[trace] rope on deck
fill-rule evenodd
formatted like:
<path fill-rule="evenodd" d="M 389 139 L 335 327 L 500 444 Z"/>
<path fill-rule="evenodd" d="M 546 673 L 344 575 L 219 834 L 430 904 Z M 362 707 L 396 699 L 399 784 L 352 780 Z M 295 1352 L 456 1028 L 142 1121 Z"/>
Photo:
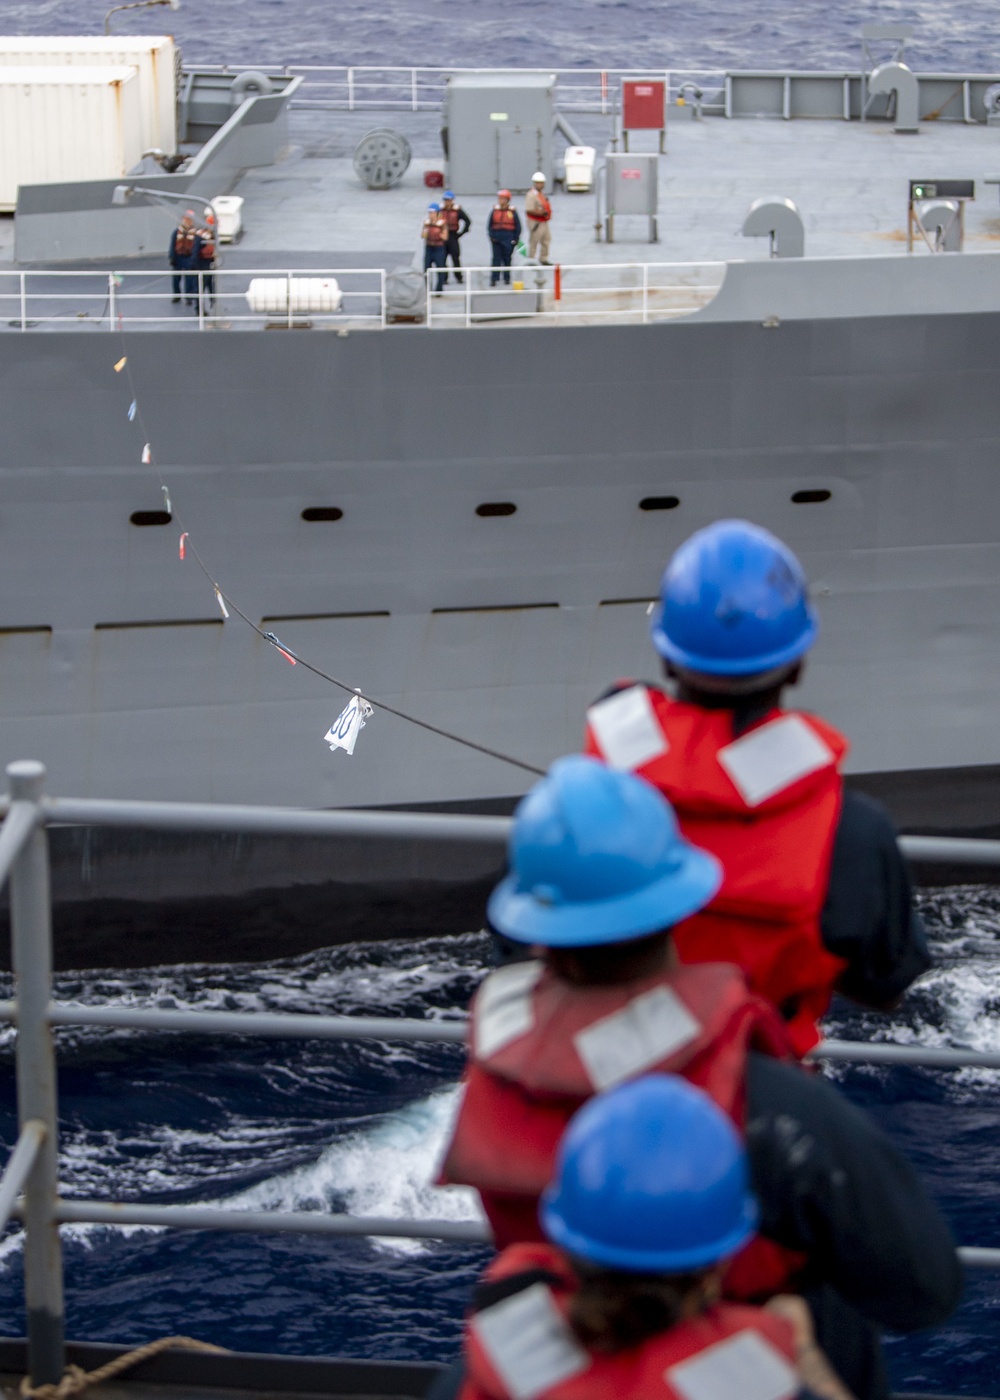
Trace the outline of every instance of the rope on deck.
<path fill-rule="evenodd" d="M 121 1354 L 95 1370 L 87 1372 L 77 1365 L 69 1365 L 58 1384 L 48 1384 L 32 1387 L 28 1376 L 24 1377 L 20 1386 L 20 1395 L 26 1400 L 67 1400 L 93 1386 L 98 1385 L 167 1350 L 172 1349 L 224 1354 L 228 1349 L 185 1336 L 166 1336 Z"/>

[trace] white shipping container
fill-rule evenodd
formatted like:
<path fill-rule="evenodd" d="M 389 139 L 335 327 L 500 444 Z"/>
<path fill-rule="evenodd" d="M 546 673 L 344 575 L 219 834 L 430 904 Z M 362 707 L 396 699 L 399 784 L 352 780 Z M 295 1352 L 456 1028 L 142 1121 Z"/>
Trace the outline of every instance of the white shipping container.
<path fill-rule="evenodd" d="M 18 185 L 121 177 L 139 162 L 142 152 L 139 87 L 136 71 L 133 67 L 78 68 L 77 67 L 0 67 L 0 212 L 15 209 Z"/>
<path fill-rule="evenodd" d="M 177 151 L 175 45 L 171 36 L 0 36 L 0 66 L 54 66 L 71 65 L 89 67 L 129 65 L 137 68 L 141 104 L 142 150 L 159 149 L 170 155 Z"/>

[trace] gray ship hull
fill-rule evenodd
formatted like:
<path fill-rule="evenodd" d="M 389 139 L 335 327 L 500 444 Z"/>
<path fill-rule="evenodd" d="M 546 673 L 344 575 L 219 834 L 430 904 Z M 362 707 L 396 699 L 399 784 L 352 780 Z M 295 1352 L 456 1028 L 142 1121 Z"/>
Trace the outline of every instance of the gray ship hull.
<path fill-rule="evenodd" d="M 131 335 L 125 345 L 154 448 L 180 518 L 220 583 L 248 614 L 316 664 L 370 695 L 538 766 L 578 744 L 584 707 L 612 678 L 654 671 L 645 614 L 666 557 L 691 530 L 721 515 L 747 516 L 775 530 L 798 550 L 813 580 L 823 631 L 800 695 L 852 736 L 850 772 L 912 775 L 1000 764 L 995 688 L 1000 627 L 1000 531 L 995 510 L 1000 398 L 995 352 L 1000 315 L 937 315 L 781 324 L 686 324 L 499 332 L 210 335 Z M 0 337 L 0 628 L 0 701 L 4 760 L 30 755 L 47 762 L 53 791 L 86 795 L 257 801 L 322 806 L 471 801 L 519 794 L 531 776 L 376 711 L 351 757 L 325 749 L 322 735 L 345 701 L 331 685 L 288 662 L 235 617 L 223 625 L 211 588 L 192 560 L 178 561 L 178 523 L 137 529 L 129 515 L 164 506 L 155 476 L 139 462 L 143 434 L 125 419 L 130 390 L 112 369 L 123 343 L 111 334 Z M 338 507 L 341 520 L 308 523 L 300 514 L 310 507 Z M 513 515 L 478 517 L 480 504 L 511 502 Z M 795 504 L 803 490 L 830 498 Z"/>

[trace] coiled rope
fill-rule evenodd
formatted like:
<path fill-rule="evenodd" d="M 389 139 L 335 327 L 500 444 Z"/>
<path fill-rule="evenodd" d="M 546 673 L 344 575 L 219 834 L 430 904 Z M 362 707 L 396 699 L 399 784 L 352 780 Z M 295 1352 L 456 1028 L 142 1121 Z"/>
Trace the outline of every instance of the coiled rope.
<path fill-rule="evenodd" d="M 69 1365 L 59 1383 L 32 1387 L 27 1376 L 20 1383 L 20 1394 L 23 1400 L 67 1400 L 91 1387 L 108 1381 L 137 1365 L 167 1350 L 183 1350 L 222 1354 L 227 1352 L 226 1348 L 184 1336 L 170 1336 L 160 1338 L 116 1357 L 101 1367 L 88 1372 L 75 1365 Z"/>

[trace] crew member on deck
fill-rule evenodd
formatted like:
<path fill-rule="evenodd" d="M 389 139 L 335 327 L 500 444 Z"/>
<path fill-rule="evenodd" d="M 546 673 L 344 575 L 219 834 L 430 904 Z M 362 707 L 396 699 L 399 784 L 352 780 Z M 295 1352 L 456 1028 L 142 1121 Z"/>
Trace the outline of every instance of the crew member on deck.
<path fill-rule="evenodd" d="M 432 290 L 434 294 L 441 294 L 446 278 L 445 267 L 448 236 L 448 225 L 442 214 L 440 205 L 434 202 L 429 205 L 421 231 L 421 236 L 424 242 L 424 266 L 425 274 L 432 266 L 438 269 Z"/>
<path fill-rule="evenodd" d="M 206 211 L 204 225 L 198 229 L 198 265 L 194 270 L 203 273 L 200 282 L 199 293 L 203 294 L 209 306 L 214 303 L 215 291 L 215 279 L 214 274 L 217 243 L 214 212 Z"/>
<path fill-rule="evenodd" d="M 491 285 L 496 285 L 502 278 L 506 284 L 510 284 L 510 267 L 513 253 L 521 237 L 521 224 L 519 215 L 510 203 L 511 195 L 509 190 L 500 189 L 497 196 L 497 202 L 492 209 L 488 220 L 487 229 L 492 251 L 491 264 L 494 269 L 491 274 Z"/>
<path fill-rule="evenodd" d="M 513 1245 L 492 1264 L 475 1293 L 461 1362 L 435 1385 L 428 1400 L 457 1395 L 466 1400 L 694 1400 L 741 1395 L 789 1400 L 804 1394 L 829 1400 L 852 1400 L 816 1344 L 808 1310 L 800 1298 L 783 1295 L 761 1309 L 720 1300 L 727 1260 L 751 1237 L 759 1210 L 749 1188 L 746 1153 L 730 1122 L 706 1094 L 674 1076 L 651 1075 L 597 1097 L 575 1116 L 561 1145 L 553 1183 L 547 1188 L 540 1214 L 546 1243 Z"/>
<path fill-rule="evenodd" d="M 446 246 L 446 254 L 451 263 L 457 283 L 462 284 L 464 279 L 461 270 L 460 246 L 459 241 L 471 227 L 471 219 L 463 208 L 457 204 L 454 192 L 446 189 L 443 194 L 442 214 L 448 226 L 448 238 Z M 447 271 L 444 280 L 449 280 Z"/>
<path fill-rule="evenodd" d="M 511 835 L 511 870 L 488 902 L 491 928 L 540 956 L 501 967 L 484 980 L 470 1010 L 470 1058 L 459 1114 L 442 1170 L 443 1182 L 477 1187 L 499 1248 L 541 1238 L 536 1207 L 569 1118 L 590 1096 L 652 1071 L 675 1073 L 704 1089 L 746 1134 L 754 1187 L 761 1204 L 759 1234 L 738 1254 L 726 1276 L 726 1296 L 755 1302 L 792 1289 L 807 1295 L 823 1346 L 841 1377 L 861 1400 L 882 1400 L 888 1393 L 879 1335 L 881 1326 L 907 1331 L 943 1322 L 957 1302 L 961 1279 L 950 1233 L 911 1168 L 872 1122 L 819 1077 L 806 1073 L 787 1051 L 787 1028 L 768 1003 L 749 994 L 743 979 L 732 965 L 680 965 L 671 944 L 672 927 L 712 900 L 723 876 L 716 860 L 681 837 L 669 805 L 649 783 L 581 755 L 560 759 L 517 808 Z"/>
<path fill-rule="evenodd" d="M 194 210 L 188 209 L 172 233 L 168 250 L 168 262 L 173 274 L 171 280 L 173 304 L 178 304 L 181 299 L 182 282 L 181 273 L 189 269 L 195 247 L 196 235 Z"/>
<path fill-rule="evenodd" d="M 537 171 L 532 178 L 532 187 L 527 193 L 525 205 L 526 216 L 529 233 L 529 257 L 534 258 L 538 257 L 543 265 L 548 265 L 550 248 L 552 206 L 545 192 L 545 177 L 543 172 Z"/>
<path fill-rule="evenodd" d="M 586 749 L 616 768 L 636 771 L 670 798 L 685 835 L 720 858 L 725 872 L 722 888 L 711 905 L 674 931 L 681 962 L 728 961 L 743 968 L 752 989 L 773 1000 L 788 1023 L 797 1050 L 803 1054 L 818 1042 L 817 1020 L 826 1012 L 833 988 L 869 1008 L 890 1009 L 931 962 L 922 921 L 913 907 L 910 880 L 889 815 L 877 801 L 844 788 L 840 768 L 849 744 L 834 728 L 816 716 L 781 708 L 783 690 L 798 681 L 818 629 L 802 568 L 793 553 L 769 532 L 743 521 L 727 519 L 698 532 L 679 548 L 663 575 L 660 601 L 652 620 L 652 636 L 674 694 L 655 684 L 620 682 L 588 711 Z"/>

